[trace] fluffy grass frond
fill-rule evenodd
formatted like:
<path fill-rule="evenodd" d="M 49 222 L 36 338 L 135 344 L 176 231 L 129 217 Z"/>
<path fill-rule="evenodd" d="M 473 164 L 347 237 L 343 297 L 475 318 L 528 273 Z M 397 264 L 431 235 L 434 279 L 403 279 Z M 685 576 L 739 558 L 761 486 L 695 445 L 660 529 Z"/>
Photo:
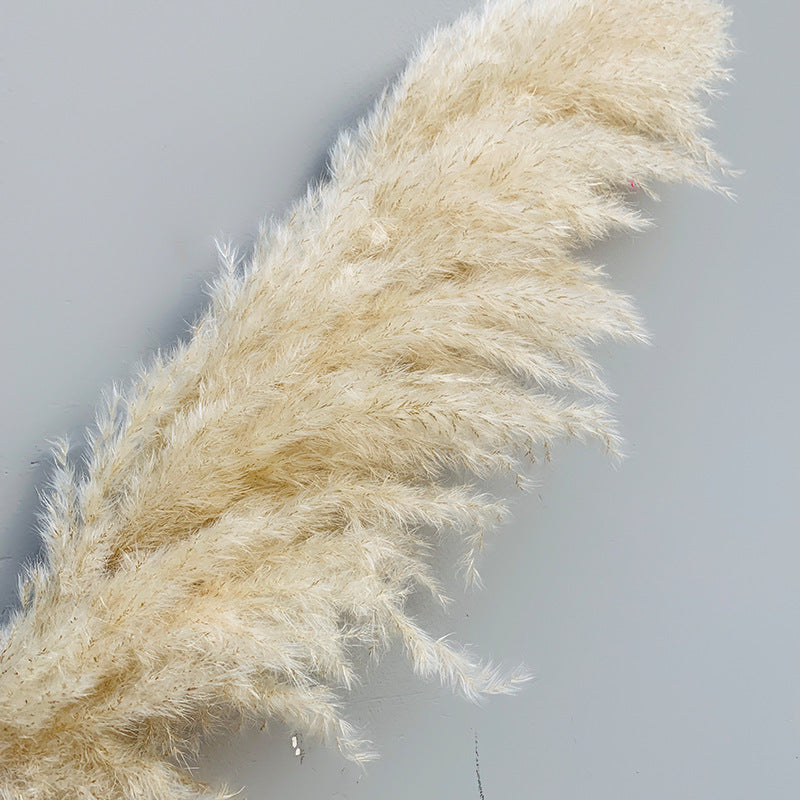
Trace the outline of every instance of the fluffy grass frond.
<path fill-rule="evenodd" d="M 463 538 L 462 569 L 472 581 L 484 536 L 506 515 L 502 500 L 485 493 L 484 479 L 524 476 L 526 462 L 557 436 L 599 440 L 612 454 L 619 449 L 606 386 L 590 352 L 599 340 L 647 340 L 632 301 L 604 285 L 604 274 L 581 257 L 580 248 L 614 231 L 642 229 L 647 223 L 632 202 L 631 184 L 651 194 L 656 182 L 683 181 L 718 190 L 725 165 L 706 138 L 705 99 L 727 75 L 729 12 L 713 0 L 499 0 L 432 34 L 421 44 L 406 70 L 358 127 L 341 134 L 331 150 L 329 179 L 296 203 L 284 220 L 266 224 L 252 258 L 221 247 L 223 269 L 189 338 L 142 370 L 128 390 L 112 389 L 89 437 L 85 472 L 71 468 L 65 445 L 56 449 L 57 468 L 43 506 L 44 559 L 21 576 L 21 605 L 0 638 L 0 799 L 9 800 L 194 799 L 213 795 L 182 766 L 203 740 L 239 724 L 278 719 L 338 743 L 346 757 L 365 761 L 371 751 L 341 713 L 342 693 L 358 681 L 364 658 L 401 642 L 419 676 L 438 679 L 472 699 L 516 689 L 525 674 L 505 674 L 444 639 L 434 639 L 408 614 L 407 598 L 420 589 L 447 603 L 431 564 L 431 545 L 445 532 Z"/>

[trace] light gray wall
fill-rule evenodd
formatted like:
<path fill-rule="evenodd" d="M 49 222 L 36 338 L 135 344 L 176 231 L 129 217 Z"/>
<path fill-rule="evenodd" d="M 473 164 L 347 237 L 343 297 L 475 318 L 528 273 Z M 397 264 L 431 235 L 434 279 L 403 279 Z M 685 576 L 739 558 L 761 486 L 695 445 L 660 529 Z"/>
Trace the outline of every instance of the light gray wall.
<path fill-rule="evenodd" d="M 796 798 L 800 792 L 800 610 L 798 520 L 798 267 L 794 237 L 798 226 L 798 11 L 789 3 L 735 0 L 736 81 L 713 109 L 720 148 L 746 174 L 736 182 L 737 204 L 688 188 L 664 189 L 655 230 L 596 249 L 616 285 L 635 295 L 655 337 L 654 347 L 610 347 L 603 352 L 630 456 L 617 470 L 591 448 L 561 446 L 538 474 L 539 490 L 517 500 L 515 521 L 498 535 L 481 563 L 486 590 L 464 596 L 452 582 L 459 603 L 449 620 L 419 608 L 430 628 L 474 643 L 483 655 L 528 664 L 538 677 L 517 698 L 495 698 L 481 709 L 415 679 L 396 653 L 349 702 L 351 719 L 366 726 L 384 757 L 364 774 L 318 743 L 309 742 L 302 765 L 291 754 L 286 729 L 249 733 L 209 752 L 202 773 L 249 785 L 249 798 L 479 798 L 472 742 L 477 731 L 482 782 L 486 800 L 511 797 L 673 800 L 677 798 Z M 248 246 L 261 216 L 280 213 L 321 171 L 336 130 L 361 115 L 424 31 L 470 7 L 468 0 L 304 0 L 300 2 L 59 2 L 3 3 L 1 86 L 0 304 L 0 607 L 13 603 L 18 565 L 35 552 L 36 492 L 47 474 L 47 439 L 88 425 L 100 388 L 129 376 L 137 359 L 174 341 L 203 302 L 200 285 L 215 272 L 214 235 Z"/>

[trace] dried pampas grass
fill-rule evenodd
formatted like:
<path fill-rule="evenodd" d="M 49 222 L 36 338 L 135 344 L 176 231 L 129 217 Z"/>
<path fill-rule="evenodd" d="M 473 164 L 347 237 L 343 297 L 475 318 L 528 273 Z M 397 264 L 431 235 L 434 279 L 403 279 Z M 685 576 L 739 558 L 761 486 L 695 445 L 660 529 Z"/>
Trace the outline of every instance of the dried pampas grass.
<path fill-rule="evenodd" d="M 601 271 L 577 257 L 578 248 L 618 229 L 639 230 L 646 222 L 628 201 L 631 184 L 649 193 L 655 181 L 685 181 L 716 190 L 724 164 L 705 137 L 704 98 L 726 75 L 728 11 L 714 0 L 501 0 L 426 39 L 400 79 L 356 130 L 341 133 L 330 154 L 330 180 L 311 189 L 283 221 L 264 230 L 255 253 L 242 265 L 232 253 L 188 342 L 155 359 L 126 393 L 113 392 L 88 443 L 88 467 L 78 476 L 61 449 L 43 523 L 46 554 L 21 580 L 21 606 L 2 633 L 0 661 L 0 798 L 19 800 L 207 797 L 211 792 L 180 765 L 202 740 L 233 725 L 277 717 L 304 731 L 333 738 L 348 757 L 361 760 L 370 754 L 340 712 L 336 697 L 354 683 L 360 659 L 400 639 L 420 676 L 437 677 L 470 697 L 513 690 L 524 674 L 503 675 L 426 632 L 405 612 L 408 594 L 423 588 L 442 598 L 429 562 L 431 536 L 445 530 L 459 531 L 465 542 L 464 570 L 470 575 L 482 535 L 504 515 L 503 503 L 482 493 L 481 482 L 496 475 L 516 476 L 531 455 L 559 435 L 599 440 L 613 454 L 619 443 L 606 404 L 608 392 L 587 349 L 598 340 L 646 338 L 630 300 L 605 287 Z"/>

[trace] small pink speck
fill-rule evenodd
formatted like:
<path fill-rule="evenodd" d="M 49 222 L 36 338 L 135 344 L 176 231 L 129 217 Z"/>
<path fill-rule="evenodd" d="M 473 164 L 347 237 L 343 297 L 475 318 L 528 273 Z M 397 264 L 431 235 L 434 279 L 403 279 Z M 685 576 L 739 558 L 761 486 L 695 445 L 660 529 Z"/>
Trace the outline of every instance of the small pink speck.
<path fill-rule="evenodd" d="M 636 188 L 635 184 L 633 180 L 630 180 L 629 182 L 632 189 L 634 189 Z"/>

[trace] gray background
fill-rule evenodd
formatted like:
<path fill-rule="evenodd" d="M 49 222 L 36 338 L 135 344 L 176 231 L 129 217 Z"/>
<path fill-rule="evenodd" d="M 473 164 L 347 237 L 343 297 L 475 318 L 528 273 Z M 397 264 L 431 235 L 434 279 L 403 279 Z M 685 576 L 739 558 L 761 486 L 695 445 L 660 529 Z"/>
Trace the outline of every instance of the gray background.
<path fill-rule="evenodd" d="M 247 732 L 209 751 L 202 773 L 249 785 L 249 798 L 479 798 L 473 757 L 476 732 L 485 798 L 795 798 L 800 790 L 800 588 L 798 582 L 797 308 L 800 291 L 794 235 L 798 224 L 798 13 L 790 2 L 735 0 L 736 81 L 713 107 L 719 149 L 747 173 L 736 182 L 737 203 L 687 187 L 664 188 L 660 205 L 647 204 L 659 226 L 643 234 L 606 243 L 595 252 L 618 287 L 635 295 L 655 337 L 654 347 L 610 347 L 602 354 L 631 456 L 616 470 L 593 448 L 563 444 L 536 474 L 539 489 L 515 502 L 515 520 L 496 536 L 481 563 L 486 590 L 466 595 L 451 581 L 458 603 L 448 619 L 421 605 L 418 612 L 431 629 L 475 644 L 482 655 L 528 664 L 537 677 L 520 695 L 476 707 L 416 678 L 395 652 L 348 702 L 351 720 L 366 726 L 383 757 L 363 773 L 317 742 L 308 742 L 302 764 L 291 755 L 287 730 L 276 724 L 269 733 Z M 213 236 L 225 236 L 247 248 L 262 216 L 279 213 L 321 172 L 335 132 L 362 114 L 423 33 L 472 5 L 468 0 L 340 0 L 332 2 L 19 2 L 2 4 L 0 308 L 0 607 L 14 603 L 17 569 L 35 550 L 36 493 L 47 475 L 47 439 L 88 425 L 100 388 L 129 375 L 137 360 L 180 336 L 203 303 L 202 284 L 216 272 Z"/>

